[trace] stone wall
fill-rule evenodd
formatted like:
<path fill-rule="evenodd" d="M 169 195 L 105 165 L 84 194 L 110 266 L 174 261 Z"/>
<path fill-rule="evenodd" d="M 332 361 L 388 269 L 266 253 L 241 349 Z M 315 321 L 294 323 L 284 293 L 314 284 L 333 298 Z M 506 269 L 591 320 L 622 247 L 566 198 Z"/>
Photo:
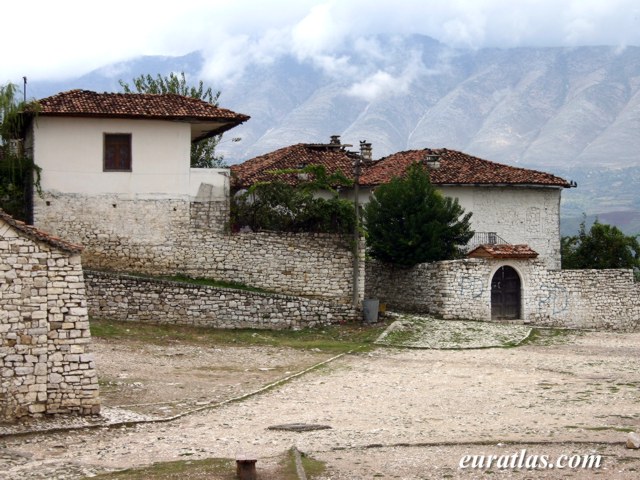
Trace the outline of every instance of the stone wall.
<path fill-rule="evenodd" d="M 291 295 L 313 295 L 346 303 L 352 300 L 353 270 L 353 257 L 350 237 L 325 234 L 254 233 L 229 234 L 224 232 L 228 220 L 228 205 L 227 201 L 195 202 L 185 199 L 154 199 L 137 197 L 133 200 L 114 195 L 88 196 L 70 194 L 58 195 L 48 193 L 35 201 L 35 224 L 58 235 L 84 245 L 83 264 L 89 268 L 157 275 L 184 274 L 190 276 L 238 282 Z M 360 272 L 360 299 L 364 294 L 364 264 Z M 360 256 L 364 258 L 364 243 L 360 249 Z"/>
<path fill-rule="evenodd" d="M 82 267 L 79 253 L 72 254 L 23 235 L 0 217 L 0 421 L 11 421 L 21 417 L 60 413 L 99 414 L 98 384 L 93 356 L 87 349 L 91 341 L 88 320 Z"/>
<path fill-rule="evenodd" d="M 535 287 L 527 298 L 526 310 L 529 318 L 533 323 L 543 325 L 630 331 L 640 330 L 640 283 L 634 283 L 632 270 L 566 270 L 538 272 L 539 278 L 532 279 L 532 283 Z"/>
<path fill-rule="evenodd" d="M 323 300 L 221 288 L 95 271 L 85 271 L 90 315 L 98 318 L 103 317 L 115 320 L 145 322 L 157 324 L 176 324 L 222 328 L 245 328 L 276 329 L 299 328 L 354 321 L 358 314 L 351 306 Z"/>
<path fill-rule="evenodd" d="M 466 259 L 422 264 L 406 270 L 372 261 L 367 263 L 366 283 L 366 296 L 378 298 L 392 309 L 433 314 L 443 318 L 491 320 L 491 277 L 502 265 L 509 265 L 517 271 L 521 279 L 522 321 L 536 325 L 575 328 L 606 329 L 625 331 L 640 331 L 640 284 L 633 282 L 632 270 L 548 270 L 545 263 L 537 260 L 525 260 Z"/>

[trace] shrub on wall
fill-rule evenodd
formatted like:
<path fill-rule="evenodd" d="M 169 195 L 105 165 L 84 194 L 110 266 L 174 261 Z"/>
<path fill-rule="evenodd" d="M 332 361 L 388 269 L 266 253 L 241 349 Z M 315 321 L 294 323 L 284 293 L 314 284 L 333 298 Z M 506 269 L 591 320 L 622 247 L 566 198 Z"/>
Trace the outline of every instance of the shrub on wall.
<path fill-rule="evenodd" d="M 281 180 L 254 184 L 248 191 L 232 196 L 231 209 L 232 230 L 236 231 L 246 228 L 256 231 L 265 230 L 271 231 L 294 232 L 339 233 L 343 234 L 353 232 L 355 225 L 355 217 L 353 203 L 338 197 L 333 187 L 337 183 L 344 184 L 349 182 L 342 174 L 327 176 L 324 167 L 314 165 L 298 170 L 282 170 L 273 174 L 283 173 L 288 174 L 295 173 L 301 175 L 305 180 L 297 185 L 290 185 Z M 331 195 L 328 199 L 316 197 L 313 193 L 322 191 Z"/>
<path fill-rule="evenodd" d="M 35 165 L 32 159 L 27 156 L 23 150 L 23 144 L 25 129 L 31 116 L 36 116 L 39 110 L 39 105 L 35 102 L 28 102 L 19 101 L 16 85 L 9 83 L 0 87 L 0 207 L 15 218 L 31 224 L 32 191 L 34 186 L 39 191 L 40 168 Z"/>

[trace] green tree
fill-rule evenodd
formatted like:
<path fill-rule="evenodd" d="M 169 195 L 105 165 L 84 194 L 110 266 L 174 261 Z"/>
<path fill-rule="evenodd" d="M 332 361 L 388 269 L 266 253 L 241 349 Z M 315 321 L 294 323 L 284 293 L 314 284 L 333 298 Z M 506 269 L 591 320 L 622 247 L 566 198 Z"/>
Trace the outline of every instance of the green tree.
<path fill-rule="evenodd" d="M 466 214 L 456 199 L 445 197 L 431 184 L 426 167 L 416 163 L 409 167 L 405 177 L 392 179 L 390 183 L 378 187 L 364 211 L 365 227 L 367 234 L 367 251 L 372 257 L 382 261 L 406 267 L 421 263 L 455 258 L 461 256 L 460 247 L 468 242 L 473 235 L 470 225 L 471 212 Z"/>
<path fill-rule="evenodd" d="M 9 83 L 0 87 L 0 207 L 14 217 L 27 222 L 31 222 L 31 212 L 32 192 L 34 183 L 39 192 L 39 179 L 40 169 L 34 164 L 32 159 L 25 155 L 22 146 L 25 126 L 28 119 L 22 112 L 28 108 L 32 114 L 37 114 L 38 108 L 37 103 L 24 103 L 18 99 L 18 87 L 14 84 Z"/>
<path fill-rule="evenodd" d="M 12 83 L 0 86 L 0 147 L 7 148 L 10 140 L 19 138 L 18 128 L 20 127 L 19 120 L 20 118 L 19 113 L 21 105 L 18 100 L 17 94 L 18 86 Z"/>
<path fill-rule="evenodd" d="M 580 230 L 577 236 L 567 236 L 562 238 L 561 246 L 562 250 L 562 269 L 581 269 L 632 268 L 636 269 L 640 268 L 640 247 L 637 236 L 628 236 L 616 227 L 606 224 L 602 224 L 597 219 L 587 232 L 585 222 L 581 223 Z"/>
<path fill-rule="evenodd" d="M 158 75 L 154 78 L 150 75 L 142 75 L 133 79 L 133 87 L 123 80 L 118 80 L 125 93 L 134 93 L 161 94 L 172 93 L 202 100 L 217 107 L 220 91 L 214 93 L 211 87 L 206 88 L 201 80 L 196 86 L 188 85 L 184 72 L 179 75 L 171 73 L 167 76 Z M 223 135 L 219 135 L 191 144 L 191 168 L 222 168 L 227 166 L 222 155 L 215 155 L 215 149 Z"/>

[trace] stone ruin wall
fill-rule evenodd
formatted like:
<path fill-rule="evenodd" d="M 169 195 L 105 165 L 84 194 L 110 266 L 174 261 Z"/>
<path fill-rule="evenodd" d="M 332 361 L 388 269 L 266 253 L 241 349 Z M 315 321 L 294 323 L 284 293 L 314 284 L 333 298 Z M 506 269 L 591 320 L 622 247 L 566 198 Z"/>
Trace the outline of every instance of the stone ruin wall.
<path fill-rule="evenodd" d="M 22 236 L 0 219 L 0 421 L 12 421 L 22 417 L 61 413 L 84 414 L 97 414 L 100 410 L 98 383 L 93 355 L 88 349 L 91 340 L 85 295 L 85 287 L 80 255 L 58 250 L 42 242 L 36 242 Z"/>
<path fill-rule="evenodd" d="M 82 263 L 88 268 L 153 275 L 184 275 L 236 282 L 289 295 L 309 295 L 344 303 L 351 302 L 353 279 L 353 251 L 350 237 L 327 234 L 299 234 L 266 232 L 227 234 L 228 214 L 228 203 L 224 201 L 199 203 L 176 199 L 143 199 L 129 200 L 111 195 L 91 197 L 70 194 L 58 195 L 48 193 L 42 198 L 36 198 L 35 226 L 85 246 Z M 364 297 L 364 260 L 360 268 L 359 297 Z M 360 257 L 364 259 L 364 242 L 360 246 Z"/>

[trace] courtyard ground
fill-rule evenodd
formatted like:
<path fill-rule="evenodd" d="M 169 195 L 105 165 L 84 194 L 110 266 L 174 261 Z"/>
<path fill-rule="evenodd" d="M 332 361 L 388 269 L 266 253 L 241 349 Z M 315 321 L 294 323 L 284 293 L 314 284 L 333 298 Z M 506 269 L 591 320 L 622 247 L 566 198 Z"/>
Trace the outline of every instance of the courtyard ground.
<path fill-rule="evenodd" d="M 623 448 L 628 431 L 640 431 L 640 368 L 640 334 L 547 331 L 531 336 L 519 346 L 509 348 L 435 349 L 376 347 L 343 354 L 322 343 L 303 349 L 279 345 L 211 343 L 190 338 L 153 341 L 139 337 L 96 337 L 94 346 L 106 416 L 93 422 L 94 428 L 22 434 L 27 429 L 73 426 L 69 420 L 0 427 L 0 479 L 77 479 L 130 468 L 155 466 L 153 470 L 112 474 L 107 478 L 202 478 L 214 479 L 233 478 L 233 459 L 239 451 L 256 454 L 260 479 L 298 478 L 290 468 L 290 448 L 294 446 L 304 454 L 309 477 L 318 479 L 423 478 L 637 478 L 640 471 L 640 451 Z M 529 455 L 548 455 L 552 460 L 561 455 L 600 454 L 603 466 L 595 470 L 567 469 L 459 469 L 463 455 L 514 455 L 525 449 Z M 451 336 L 462 342 L 484 335 L 481 323 L 473 322 L 463 329 L 454 321 Z M 297 432 L 268 429 L 277 424 L 322 424 L 331 429 Z M 416 343 L 415 332 L 426 332 L 425 323 L 416 329 L 404 328 L 395 333 L 397 342 Z M 512 338 L 503 335 L 511 326 L 503 326 L 500 341 L 509 345 L 522 341 L 522 326 L 514 326 Z M 282 379 L 288 379 L 256 395 L 249 394 Z M 178 465 L 182 470 L 172 477 L 168 465 Z M 107 426 L 108 421 L 121 422 L 120 426 Z"/>

